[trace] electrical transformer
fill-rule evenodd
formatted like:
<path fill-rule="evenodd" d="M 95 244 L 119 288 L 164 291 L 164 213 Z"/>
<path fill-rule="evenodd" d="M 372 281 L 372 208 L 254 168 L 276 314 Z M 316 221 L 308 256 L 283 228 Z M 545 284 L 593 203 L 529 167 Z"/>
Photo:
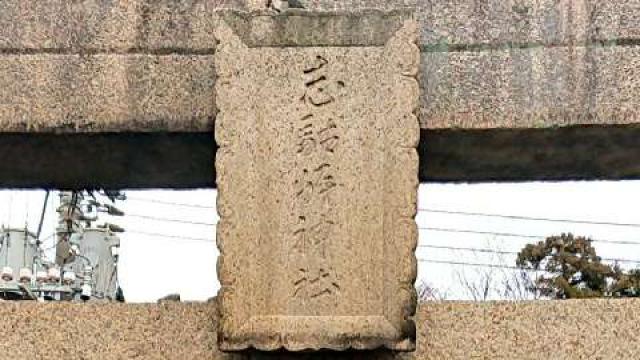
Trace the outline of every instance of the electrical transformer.
<path fill-rule="evenodd" d="M 74 233 L 70 239 L 71 262 L 64 266 L 65 271 L 71 271 L 76 274 L 75 285 L 80 288 L 79 298 L 83 300 L 93 299 L 102 300 L 116 300 L 118 296 L 117 275 L 117 264 L 120 241 L 119 237 L 106 228 L 88 228 L 79 233 Z"/>
<path fill-rule="evenodd" d="M 37 235 L 25 229 L 10 229 L 0 228 L 0 300 L 82 301 L 124 301 L 124 296 L 118 284 L 117 264 L 120 239 L 116 234 L 125 230 L 116 225 L 107 223 L 95 226 L 99 212 L 121 217 L 124 213 L 112 205 L 97 201 L 94 192 L 89 191 L 83 192 L 60 192 L 60 205 L 57 210 L 58 215 L 58 225 L 56 229 L 56 255 L 55 260 L 48 260 Z M 120 192 L 103 192 L 112 202 L 126 198 Z"/>
<path fill-rule="evenodd" d="M 7 229 L 1 228 L 0 233 L 0 299 L 7 300 L 71 300 L 75 291 L 71 285 L 62 278 L 60 269 L 54 264 L 44 260 L 43 252 L 34 234 L 24 229 Z"/>

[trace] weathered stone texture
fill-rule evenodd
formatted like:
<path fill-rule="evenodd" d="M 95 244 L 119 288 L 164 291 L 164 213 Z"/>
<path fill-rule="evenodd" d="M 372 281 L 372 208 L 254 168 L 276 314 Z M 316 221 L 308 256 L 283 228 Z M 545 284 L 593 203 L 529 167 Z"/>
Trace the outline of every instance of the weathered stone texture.
<path fill-rule="evenodd" d="M 610 300 L 599 299 L 594 300 L 499 303 L 453 303 L 427 304 L 421 308 L 421 318 L 418 350 L 415 359 L 468 359 L 472 358 L 503 359 L 635 359 L 640 356 L 640 312 L 636 309 L 640 303 L 636 300 Z"/>
<path fill-rule="evenodd" d="M 395 1 L 377 0 L 345 0 L 341 1 L 327 0 L 289 0 L 293 3 L 299 4 L 306 9 L 328 11 L 351 11 L 364 9 L 368 9 L 391 10 L 401 8 L 415 8 L 418 0 L 399 0 Z"/>
<path fill-rule="evenodd" d="M 215 114 L 213 56 L 187 55 L 41 55 L 0 55 L 0 127 L 5 131 L 121 131 L 132 130 L 143 131 L 166 130 L 182 131 L 211 128 Z"/>
<path fill-rule="evenodd" d="M 422 95 L 421 119 L 424 128 L 538 128 L 584 124 L 629 124 L 638 122 L 638 107 L 640 88 L 640 46 L 596 46 L 592 47 L 562 47 L 462 52 L 423 52 Z"/>
<path fill-rule="evenodd" d="M 216 62 L 218 81 L 216 88 L 220 112 L 216 122 L 218 206 L 221 219 L 218 225 L 220 297 L 223 315 L 220 328 L 222 348 L 228 350 L 255 348 L 263 350 L 350 349 L 370 349 L 384 347 L 399 350 L 411 350 L 414 346 L 415 281 L 417 228 L 415 223 L 418 163 L 416 148 L 419 138 L 419 124 L 414 112 L 418 107 L 419 86 L 416 79 L 420 60 L 415 23 L 409 20 L 389 40 L 385 46 L 314 46 L 249 48 L 229 27 L 221 26 Z"/>
<path fill-rule="evenodd" d="M 292 9 L 283 14 L 277 15 L 271 11 L 237 12 L 225 12 L 220 15 L 229 24 L 248 47 L 290 47 L 313 46 L 381 46 L 385 45 L 393 34 L 402 27 L 407 18 L 412 17 L 412 12 L 399 9 L 387 11 L 369 10 L 359 10 L 348 12 L 313 12 L 297 9 Z"/>
<path fill-rule="evenodd" d="M 422 85 L 424 89 L 420 119 L 422 128 L 447 128 L 452 126 L 472 129 L 548 127 L 593 124 L 625 124 L 638 122 L 638 96 L 631 96 L 637 91 L 640 36 L 640 0 L 609 1 L 541 0 L 474 1 L 405 0 L 401 1 L 371 0 L 296 0 L 308 9 L 356 14 L 364 9 L 415 10 L 420 27 L 423 54 Z M 240 0 L 138 0 L 128 1 L 8 0 L 0 2 L 0 63 L 33 62 L 29 59 L 16 60 L 16 56 L 37 55 L 38 69 L 23 65 L 17 66 L 27 71 L 47 71 L 36 76 L 20 76 L 10 70 L 0 69 L 0 82 L 13 84 L 0 89 L 0 104 L 11 108 L 0 113 L 0 126 L 7 124 L 6 130 L 14 132 L 16 122 L 36 123 L 41 131 L 58 130 L 61 124 L 87 132 L 113 129 L 99 125 L 107 118 L 119 131 L 162 130 L 210 131 L 215 113 L 213 102 L 206 106 L 197 99 L 216 98 L 213 89 L 214 76 L 199 66 L 181 66 L 178 78 L 199 79 L 193 86 L 177 90 L 173 113 L 139 109 L 147 105 L 122 106 L 120 99 L 144 99 L 148 93 L 163 94 L 174 90 L 162 88 L 166 81 L 152 81 L 144 86 L 116 86 L 93 92 L 86 89 L 86 77 L 95 77 L 107 87 L 111 81 L 139 82 L 139 72 L 111 66 L 91 74 L 95 61 L 91 55 L 132 56 L 130 60 L 116 57 L 109 63 L 131 63 L 130 68 L 138 66 L 136 56 L 214 56 L 215 44 L 213 33 L 220 19 L 216 14 L 218 9 L 263 6 Z M 343 38 L 355 44 L 386 37 L 387 33 L 354 21 L 336 24 L 334 39 Z M 274 31 L 261 31 L 256 27 L 254 44 L 285 45 L 295 35 Z M 25 96 L 23 89 L 35 89 L 41 97 L 32 104 L 23 99 L 12 105 L 11 101 Z M 287 21 L 295 21 L 301 16 L 281 17 L 264 27 L 280 26 Z M 160 62 L 156 69 L 166 75 L 176 69 Z M 60 55 L 79 56 L 66 66 Z M 73 94 L 58 106 L 58 94 Z M 74 106 L 84 107 L 86 111 L 60 110 Z M 54 79 L 76 77 L 79 83 Z M 78 91 L 84 93 L 82 99 L 72 100 Z M 193 102 L 180 100 L 180 96 L 194 98 Z M 313 17 L 317 24 L 328 17 Z M 301 10 L 293 9 L 286 14 L 295 15 Z M 276 34 L 262 39 L 259 34 Z M 117 79 L 102 82 L 101 77 Z"/>
<path fill-rule="evenodd" d="M 637 27 L 627 20 L 640 17 L 640 1 L 635 0 L 621 1 L 611 1 L 589 0 L 585 1 L 567 0 L 516 0 L 479 2 L 471 0 L 456 1 L 418 0 L 418 16 L 424 25 L 422 41 L 424 45 L 487 45 L 491 47 L 532 46 L 538 45 L 579 44 L 596 40 L 613 40 L 631 37 L 638 37 Z"/>
<path fill-rule="evenodd" d="M 212 14 L 215 10 L 233 8 L 265 8 L 268 0 L 160 0 L 107 1 L 103 0 L 71 1 L 66 0 L 5 0 L 0 5 L 0 50 L 43 49 L 67 49 L 127 51 L 138 49 L 158 50 L 163 49 L 181 49 L 187 51 L 205 51 L 214 48 L 211 40 L 217 21 Z M 444 1 L 434 0 L 400 0 L 396 1 L 378 0 L 292 0 L 309 10 L 354 11 L 365 9 L 407 9 L 416 10 L 421 30 L 421 44 L 425 46 L 468 45 L 484 44 L 501 46 L 543 44 L 550 45 L 583 43 L 592 40 L 621 42 L 640 38 L 640 28 L 636 22 L 640 17 L 640 0 L 609 1 L 591 0 L 584 1 L 568 0 L 515 0 L 478 2 L 474 0 Z"/>
<path fill-rule="evenodd" d="M 638 122 L 637 106 L 640 87 L 640 46 L 608 46 L 604 47 L 564 47 L 467 52 L 429 52 L 422 55 L 422 91 L 421 122 L 423 128 L 501 128 L 505 127 L 536 128 L 582 124 L 629 124 Z M 39 130 L 44 131 L 78 130 L 85 131 L 152 131 L 156 130 L 205 131 L 212 128 L 215 115 L 215 92 L 214 55 L 42 55 L 0 55 L 0 124 L 5 131 Z"/>
<path fill-rule="evenodd" d="M 640 0 L 611 1 L 591 0 L 582 1 L 572 0 L 494 0 L 488 1 L 466 0 L 449 1 L 433 0 L 400 0 L 396 1 L 378 0 L 295 0 L 309 9 L 328 10 L 391 9 L 404 8 L 415 9 L 421 30 L 421 44 L 426 47 L 467 46 L 487 45 L 489 47 L 501 47 L 542 45 L 575 44 L 596 40 L 601 41 L 610 41 L 636 39 L 640 38 L 640 28 L 637 23 L 640 18 Z"/>
<path fill-rule="evenodd" d="M 0 3 L 0 52 L 26 52 L 30 51 L 43 52 L 157 52 L 178 51 L 190 53 L 195 52 L 210 52 L 214 49 L 213 32 L 218 20 L 213 13 L 219 9 L 240 6 L 242 0 L 114 0 L 86 0 L 80 1 L 58 0 L 5 0 Z"/>
<path fill-rule="evenodd" d="M 433 360 L 465 360 L 473 358 L 496 359 L 587 359 L 636 360 L 640 354 L 640 300 L 622 300 L 593 300 L 510 303 L 428 303 L 420 305 L 417 318 L 418 336 L 417 352 L 410 354 L 393 355 L 385 352 L 368 353 L 285 355 L 229 355 L 219 352 L 216 341 L 217 311 L 215 302 L 195 304 L 177 303 L 128 305 L 106 304 L 85 305 L 71 304 L 0 303 L 0 330 L 2 358 L 11 359 L 63 358 L 68 359 L 202 359 L 225 360 Z"/>
<path fill-rule="evenodd" d="M 0 303 L 0 334 L 2 341 L 0 346 L 2 359 L 52 359 L 56 358 L 75 359 L 209 359 L 213 356 L 217 359 L 227 359 L 217 351 L 215 325 L 217 317 L 215 305 L 202 304 L 120 305 L 112 304 L 104 305 L 13 303 Z"/>

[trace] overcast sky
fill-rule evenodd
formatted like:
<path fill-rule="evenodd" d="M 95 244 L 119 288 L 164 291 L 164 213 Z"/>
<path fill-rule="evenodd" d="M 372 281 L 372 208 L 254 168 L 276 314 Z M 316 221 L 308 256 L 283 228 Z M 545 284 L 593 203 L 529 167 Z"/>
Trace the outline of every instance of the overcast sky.
<path fill-rule="evenodd" d="M 207 224 L 215 224 L 218 219 L 215 209 L 215 190 L 181 191 L 149 191 L 126 191 L 129 199 L 118 206 L 129 215 L 122 218 L 104 219 L 122 226 L 127 230 L 121 237 L 119 277 L 128 302 L 149 302 L 171 293 L 180 293 L 183 300 L 205 300 L 215 295 L 219 286 L 215 276 L 215 262 L 218 252 L 215 243 L 215 227 Z M 419 207 L 424 209 L 456 211 L 623 223 L 640 223 L 640 215 L 636 207 L 640 200 L 640 181 L 621 182 L 587 182 L 451 185 L 429 184 L 420 186 Z M 436 213 L 420 211 L 417 218 L 419 227 L 451 229 L 547 236 L 567 232 L 606 240 L 638 242 L 639 246 L 604 243 L 594 243 L 601 257 L 640 260 L 640 239 L 638 227 L 548 222 Z M 490 235 L 421 230 L 418 257 L 425 260 L 514 265 L 515 257 L 483 253 L 430 248 L 424 246 L 437 246 L 492 249 L 504 251 L 518 251 L 527 243 L 536 240 Z M 32 231 L 36 231 L 45 191 L 1 191 L 0 196 L 0 221 L 13 227 L 24 227 L 26 222 Z M 460 284 L 461 275 L 473 280 L 477 273 L 489 270 L 481 267 L 433 263 L 422 261 L 419 265 L 419 282 L 425 282 L 445 293 L 449 299 L 469 299 L 469 295 Z M 48 206 L 42 237 L 46 238 L 55 232 L 57 192 Z M 171 222 L 137 217 L 141 215 L 147 217 L 171 219 L 192 223 Z M 192 204 L 199 207 L 171 205 L 160 202 Z M 45 242 L 45 247 L 53 245 L 52 237 Z"/>

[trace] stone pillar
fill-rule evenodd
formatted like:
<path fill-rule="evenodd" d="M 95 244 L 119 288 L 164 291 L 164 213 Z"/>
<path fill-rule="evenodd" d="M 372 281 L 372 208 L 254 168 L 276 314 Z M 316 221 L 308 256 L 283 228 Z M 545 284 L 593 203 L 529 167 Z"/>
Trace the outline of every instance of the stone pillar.
<path fill-rule="evenodd" d="M 219 330 L 220 348 L 229 352 L 249 349 L 302 351 L 307 350 L 386 349 L 411 352 L 415 347 L 415 292 L 417 227 L 415 221 L 418 180 L 418 159 L 419 123 L 415 114 L 419 96 L 418 73 L 420 57 L 416 26 L 409 14 L 400 12 L 312 13 L 289 11 L 285 17 L 243 13 L 225 13 L 217 33 L 216 84 L 218 115 L 216 120 L 218 208 L 221 219 L 218 228 L 221 321 Z"/>

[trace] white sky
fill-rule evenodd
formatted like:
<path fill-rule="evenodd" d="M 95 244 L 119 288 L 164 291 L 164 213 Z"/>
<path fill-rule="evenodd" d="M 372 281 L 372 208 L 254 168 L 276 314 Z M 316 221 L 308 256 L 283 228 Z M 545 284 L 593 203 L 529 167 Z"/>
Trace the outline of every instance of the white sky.
<path fill-rule="evenodd" d="M 181 191 L 148 191 L 127 191 L 128 200 L 117 205 L 129 215 L 122 218 L 103 219 L 123 226 L 127 231 L 121 237 L 119 277 L 128 302 L 151 302 L 170 293 L 180 293 L 183 300 L 204 300 L 215 295 L 219 286 L 215 276 L 215 264 L 218 253 L 215 243 L 215 226 L 161 221 L 134 217 L 138 215 L 206 223 L 216 223 L 218 219 L 215 209 L 215 190 Z M 428 184 L 420 186 L 419 207 L 446 210 L 628 223 L 640 223 L 640 213 L 636 211 L 640 198 L 640 181 L 620 182 L 582 182 L 459 185 Z M 608 240 L 637 241 L 639 246 L 596 243 L 598 254 L 603 257 L 640 260 L 640 227 L 627 227 L 530 221 L 421 212 L 417 216 L 418 227 L 432 227 L 539 235 L 549 235 L 567 232 Z M 23 228 L 27 220 L 30 231 L 36 231 L 45 191 L 0 191 L 0 223 Z M 453 233 L 425 230 L 420 231 L 420 245 L 499 249 L 503 251 L 519 251 L 525 244 L 536 240 L 485 235 Z M 473 267 L 420 262 L 418 282 L 424 281 L 443 292 L 451 299 L 468 299 L 468 295 L 460 285 L 459 273 L 473 280 L 476 273 L 489 269 Z M 449 261 L 514 265 L 515 257 L 428 248 L 418 248 L 418 258 Z M 44 239 L 55 231 L 57 191 L 50 201 L 42 234 Z M 201 208 L 176 206 L 144 201 L 140 199 L 192 204 L 205 206 Z M 185 237 L 184 239 L 140 234 L 151 233 Z M 44 247 L 53 245 L 54 238 L 49 238 Z"/>

